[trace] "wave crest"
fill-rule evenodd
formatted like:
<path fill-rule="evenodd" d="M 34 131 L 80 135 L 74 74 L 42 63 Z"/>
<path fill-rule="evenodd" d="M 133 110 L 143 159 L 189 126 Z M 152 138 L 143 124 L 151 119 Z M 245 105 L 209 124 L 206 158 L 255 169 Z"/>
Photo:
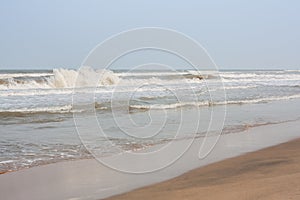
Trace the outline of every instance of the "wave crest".
<path fill-rule="evenodd" d="M 86 67 L 82 67 L 79 71 L 64 69 L 54 69 L 53 71 L 54 75 L 53 82 L 55 87 L 58 88 L 62 88 L 83 87 L 91 87 L 96 85 L 98 86 L 109 85 L 113 85 L 119 82 L 119 77 L 112 72 L 112 71 L 104 69 L 99 70 L 95 70 L 91 67 L 85 66 Z"/>
<path fill-rule="evenodd" d="M 61 68 L 57 69 L 53 69 L 53 73 L 31 73 L 19 75 L 13 76 L 13 74 L 7 74 L 9 75 L 2 74 L 0 78 L 0 89 L 37 89 L 39 88 L 44 89 L 67 88 L 73 88 L 76 84 L 76 87 L 94 86 L 113 85 L 119 82 L 119 78 L 113 71 L 103 69 L 99 70 L 95 70 L 91 67 L 85 66 L 79 70 L 65 69 Z M 78 77 L 81 77 L 81 79 L 77 80 Z M 97 82 L 94 81 L 97 80 Z"/>

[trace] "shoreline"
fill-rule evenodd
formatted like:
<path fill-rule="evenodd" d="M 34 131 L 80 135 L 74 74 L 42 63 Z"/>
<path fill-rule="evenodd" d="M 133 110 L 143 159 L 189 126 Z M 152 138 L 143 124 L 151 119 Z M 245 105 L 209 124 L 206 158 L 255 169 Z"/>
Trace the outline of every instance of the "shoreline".
<path fill-rule="evenodd" d="M 29 199 L 33 200 L 38 199 L 102 199 L 106 198 L 165 181 L 172 179 L 192 170 L 215 163 L 262 149 L 299 138 L 300 122 L 298 121 L 261 126 L 249 129 L 239 133 L 226 134 L 221 137 L 214 149 L 209 156 L 204 159 L 199 160 L 198 155 L 199 149 L 203 138 L 196 139 L 193 144 L 183 157 L 170 166 L 158 172 L 138 175 L 122 173 L 103 166 L 98 161 L 91 159 L 63 162 L 40 166 L 5 174 L 0 175 L 0 192 L 3 198 L 8 200 L 13 199 Z M 143 165 L 152 165 L 156 163 L 146 162 Z M 130 163 L 136 161 L 123 157 Z M 182 144 L 182 141 L 178 141 L 176 148 Z M 212 137 L 208 137 L 209 141 Z"/>
<path fill-rule="evenodd" d="M 83 160 L 94 159 L 92 155 L 88 156 L 90 157 L 75 158 L 67 159 L 58 160 L 60 161 L 47 162 L 36 165 L 21 168 L 13 170 L 1 171 L 0 170 L 0 175 L 5 174 L 18 172 L 23 170 L 27 170 L 33 168 L 39 167 L 47 165 L 52 165 L 58 163 L 70 162 Z M 254 128 L 258 128 L 258 127 L 271 125 L 282 124 L 289 122 L 293 122 L 300 121 L 300 118 L 297 118 L 297 119 L 281 121 L 274 122 L 270 122 L 253 124 L 246 124 L 242 126 L 244 127 L 240 129 L 236 129 L 239 131 L 234 131 L 228 132 L 228 130 L 224 130 L 225 134 L 231 134 L 244 132 L 250 129 Z M 141 150 L 143 150 L 142 148 Z M 139 149 L 138 151 L 140 151 Z"/>
<path fill-rule="evenodd" d="M 300 198 L 300 138 L 294 140 L 246 154 L 237 157 L 231 158 L 196 169 L 190 171 L 184 174 L 170 180 L 152 185 L 108 198 L 106 200 L 131 200 L 144 198 L 144 200 L 157 199 L 180 199 L 195 200 L 200 198 L 204 200 L 217 199 L 229 199 L 233 200 L 250 199 L 296 199 Z"/>

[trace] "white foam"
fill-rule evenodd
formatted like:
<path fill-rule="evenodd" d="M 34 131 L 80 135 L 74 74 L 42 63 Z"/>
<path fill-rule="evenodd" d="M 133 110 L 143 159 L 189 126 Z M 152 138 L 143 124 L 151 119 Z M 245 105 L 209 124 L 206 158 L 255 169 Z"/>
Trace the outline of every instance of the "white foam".
<path fill-rule="evenodd" d="M 4 110 L 0 110 L 0 113 L 37 113 L 41 112 L 56 113 L 67 113 L 72 111 L 72 105 L 66 105 L 62 106 L 58 106 L 44 107 L 26 108 L 14 109 Z"/>
<path fill-rule="evenodd" d="M 300 72 L 300 70 L 283 70 L 286 72 Z"/>
<path fill-rule="evenodd" d="M 11 163 L 15 162 L 15 160 L 3 160 L 5 161 L 0 161 L 0 164 L 4 164 Z"/>
<path fill-rule="evenodd" d="M 235 100 L 227 101 L 213 102 L 209 101 L 195 102 L 181 102 L 169 104 L 161 104 L 143 105 L 130 105 L 130 108 L 135 109 L 171 109 L 189 106 L 210 106 L 217 105 L 236 104 L 243 104 L 260 103 L 274 101 L 284 100 L 300 98 L 300 94 L 296 94 L 298 95 L 282 96 L 278 96 L 262 98 L 253 99 L 245 100 L 241 100 L 233 101 Z"/>
<path fill-rule="evenodd" d="M 252 85 L 243 85 L 239 86 L 224 86 L 224 89 L 227 90 L 242 89 L 256 88 L 258 86 Z"/>
<path fill-rule="evenodd" d="M 268 74 L 264 73 L 260 74 L 254 73 L 242 73 L 244 74 L 238 73 L 228 72 L 224 73 L 224 72 L 220 74 L 221 77 L 226 80 L 229 79 L 229 80 L 236 79 L 240 81 L 251 81 L 276 80 L 300 80 L 300 74 L 284 74 L 272 73 Z"/>
<path fill-rule="evenodd" d="M 182 75 L 187 75 L 190 73 L 186 72 L 179 72 L 175 71 L 167 72 L 164 71 L 160 72 L 146 72 L 148 71 L 142 72 L 131 71 L 127 72 L 122 72 L 118 74 L 120 77 L 133 76 L 154 77 L 164 76 L 168 76 L 177 75 L 175 76 Z"/>
<path fill-rule="evenodd" d="M 63 68 L 53 70 L 53 74 L 45 73 L 31 73 L 9 74 L 0 74 L 0 90 L 15 89 L 43 89 L 66 88 L 81 87 L 88 86 L 96 86 L 111 85 L 115 84 L 119 81 L 119 77 L 111 71 L 105 70 L 95 70 L 90 67 L 82 67 L 79 71 L 67 69 L 61 69 Z M 94 83 L 94 78 L 96 78 L 98 82 Z M 80 80 L 76 79 L 80 77 L 85 79 Z M 21 80 L 15 78 L 19 78 L 22 77 L 24 78 Z"/>
<path fill-rule="evenodd" d="M 45 77 L 54 75 L 51 73 L 8 73 L 6 74 L 0 74 L 0 79 L 11 78 L 29 77 Z"/>
<path fill-rule="evenodd" d="M 73 93 L 73 89 L 59 89 L 61 90 L 53 89 L 29 89 L 27 90 L 17 90 L 1 91 L 0 89 L 0 95 L 1 97 L 14 96 L 26 96 L 43 95 L 50 95 L 67 94 L 71 94 Z"/>
<path fill-rule="evenodd" d="M 112 71 L 104 70 L 106 69 L 99 70 L 95 70 L 92 68 L 87 66 L 86 67 L 82 67 L 79 71 L 63 69 L 55 69 L 53 70 L 54 74 L 54 78 L 53 83 L 56 88 L 66 88 L 91 86 L 112 85 L 118 83 L 119 79 L 119 77 L 115 75 Z"/>
<path fill-rule="evenodd" d="M 297 95 L 283 96 L 279 96 L 267 97 L 254 99 L 242 100 L 234 100 L 223 102 L 215 102 L 211 104 L 216 105 L 233 104 L 246 104 L 257 103 L 261 103 L 273 101 L 287 100 L 292 99 L 300 98 L 300 94 L 295 94 Z"/>
<path fill-rule="evenodd" d="M 190 106 L 206 106 L 210 105 L 210 102 L 208 101 L 205 101 L 201 102 L 182 102 L 167 104 L 161 104 L 143 105 L 130 105 L 130 108 L 135 109 L 153 109 L 157 110 L 164 109 L 171 109 L 183 107 Z"/>

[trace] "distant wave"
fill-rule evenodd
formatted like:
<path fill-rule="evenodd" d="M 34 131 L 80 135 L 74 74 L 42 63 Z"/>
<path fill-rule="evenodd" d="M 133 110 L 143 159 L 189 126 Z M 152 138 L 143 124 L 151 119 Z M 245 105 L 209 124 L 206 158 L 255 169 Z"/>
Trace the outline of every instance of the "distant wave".
<path fill-rule="evenodd" d="M 225 72 L 227 73 L 224 72 L 220 73 L 220 75 L 226 82 L 229 81 L 259 81 L 282 80 L 300 80 L 300 74 L 298 73 L 291 73 L 293 74 L 287 73 L 279 73 L 281 74 L 276 73 L 272 73 L 268 74 L 264 73 L 243 73 Z"/>
<path fill-rule="evenodd" d="M 283 70 L 286 72 L 300 72 L 300 70 Z"/>
<path fill-rule="evenodd" d="M 129 73 L 119 72 L 119 73 L 104 69 L 100 69 L 96 70 L 90 67 L 85 66 L 77 70 L 58 68 L 60 69 L 53 69 L 53 73 L 42 73 L 40 72 L 36 73 L 32 72 L 28 73 L 4 73 L 0 74 L 0 90 L 17 89 L 25 90 L 28 89 L 64 89 L 76 87 L 102 86 L 115 85 L 121 81 L 122 85 L 132 85 L 148 83 L 159 83 L 161 84 L 178 83 L 178 81 L 185 82 L 198 81 L 204 79 L 214 78 L 214 75 L 207 72 L 203 74 L 195 71 L 183 72 L 127 72 Z M 95 79 L 99 79 L 98 83 L 94 84 Z M 78 77 L 82 78 L 79 81 Z"/>
<path fill-rule="evenodd" d="M 4 74 L 0 74 L 0 79 L 16 78 L 23 77 L 28 77 L 26 78 L 33 77 L 45 77 L 53 75 L 52 73 L 7 73 L 9 74 L 5 73 Z"/>
<path fill-rule="evenodd" d="M 95 70 L 90 67 L 82 67 L 79 71 L 66 69 L 53 69 L 53 73 L 20 73 L 0 74 L 0 89 L 44 89 L 65 88 L 69 88 L 85 86 L 90 86 L 94 83 L 88 77 L 96 77 L 100 79 L 97 86 L 110 85 L 116 84 L 119 80 L 119 78 L 116 74 L 111 71 L 102 69 L 103 70 Z M 82 80 L 77 80 L 78 77 L 85 77 L 84 81 Z"/>

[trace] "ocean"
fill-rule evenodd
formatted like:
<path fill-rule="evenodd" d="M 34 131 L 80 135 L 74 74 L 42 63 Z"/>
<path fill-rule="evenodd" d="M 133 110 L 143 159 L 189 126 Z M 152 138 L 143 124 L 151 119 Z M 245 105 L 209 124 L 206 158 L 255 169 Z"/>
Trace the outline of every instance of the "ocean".
<path fill-rule="evenodd" d="M 269 71 L 255 70 L 233 70 L 216 72 L 208 71 L 181 70 L 173 71 L 145 70 L 134 71 L 118 70 L 94 70 L 87 67 L 84 72 L 86 79 L 78 80 L 78 71 L 70 69 L 36 70 L 0 70 L 0 173 L 41 165 L 64 161 L 96 157 L 106 157 L 124 152 L 132 152 L 157 145 L 167 144 L 173 140 L 183 140 L 193 137 L 203 137 L 213 134 L 243 134 L 243 131 L 253 127 L 299 120 L 300 116 L 300 70 L 273 70 Z M 91 86 L 89 77 L 100 77 L 95 88 Z M 92 119 L 97 118 L 97 124 Z"/>

